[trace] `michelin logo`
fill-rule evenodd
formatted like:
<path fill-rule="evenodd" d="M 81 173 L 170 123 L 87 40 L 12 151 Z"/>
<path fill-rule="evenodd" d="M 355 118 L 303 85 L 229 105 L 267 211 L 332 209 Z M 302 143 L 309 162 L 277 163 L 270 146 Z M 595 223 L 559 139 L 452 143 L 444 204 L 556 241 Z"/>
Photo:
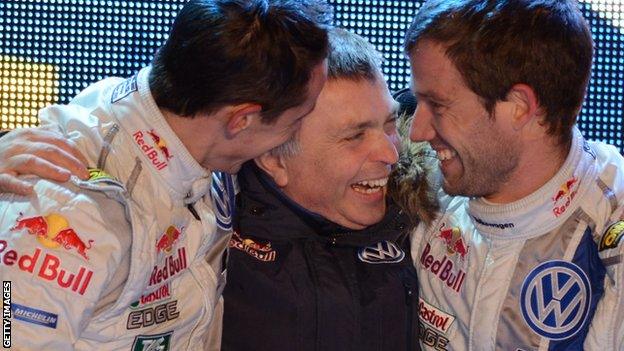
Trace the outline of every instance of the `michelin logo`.
<path fill-rule="evenodd" d="M 54 329 L 56 329 L 57 325 L 58 315 L 41 310 L 37 309 L 14 303 L 11 306 L 12 312 L 15 319 L 27 322 L 28 323 L 35 324 Z"/>

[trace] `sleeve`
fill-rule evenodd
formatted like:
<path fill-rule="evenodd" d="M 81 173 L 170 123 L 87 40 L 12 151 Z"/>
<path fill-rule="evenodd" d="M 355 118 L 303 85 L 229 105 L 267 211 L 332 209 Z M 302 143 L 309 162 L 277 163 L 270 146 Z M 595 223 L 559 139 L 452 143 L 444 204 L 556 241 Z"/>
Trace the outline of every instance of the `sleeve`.
<path fill-rule="evenodd" d="M 0 275 L 3 281 L 3 312 L 10 310 L 10 318 L 3 314 L 4 323 L 10 323 L 11 346 L 20 350 L 70 350 L 88 324 L 107 284 L 119 265 L 126 248 L 120 247 L 119 235 L 128 235 L 128 226 L 119 226 L 120 220 L 109 218 L 113 216 L 121 217 L 121 222 L 125 222 L 123 206 L 103 194 L 79 189 L 70 183 L 60 185 L 42 180 L 33 180 L 35 194 L 29 197 L 6 195 L 0 196 Z"/>
<path fill-rule="evenodd" d="M 598 243 L 599 254 L 605 267 L 606 271 L 603 296 L 598 305 L 591 325 L 589 334 L 585 345 L 587 350 L 624 350 L 624 243 L 622 239 L 624 235 L 624 206 L 621 204 L 608 223 Z"/>
<path fill-rule="evenodd" d="M 597 221 L 596 238 L 598 253 L 605 269 L 604 290 L 603 295 L 598 304 L 591 322 L 590 329 L 584 344 L 586 350 L 624 350 L 624 214 L 624 160 L 615 149 L 603 167 L 598 184 L 600 184 L 601 192 L 608 206 L 604 206 L 604 213 L 598 216 L 604 218 Z"/>

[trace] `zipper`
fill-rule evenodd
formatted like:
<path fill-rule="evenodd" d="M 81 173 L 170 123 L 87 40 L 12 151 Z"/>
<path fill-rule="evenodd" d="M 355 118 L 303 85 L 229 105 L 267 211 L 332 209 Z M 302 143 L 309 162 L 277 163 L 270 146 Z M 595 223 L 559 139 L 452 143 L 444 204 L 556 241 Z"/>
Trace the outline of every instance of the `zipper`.
<path fill-rule="evenodd" d="M 406 325 L 407 323 L 406 338 L 406 350 L 409 351 L 414 350 L 412 349 L 413 337 L 413 311 L 412 302 L 414 293 L 413 286 L 410 281 L 408 276 L 405 271 L 401 271 L 402 282 L 404 287 L 405 295 L 405 304 L 407 309 L 406 313 L 407 317 Z"/>

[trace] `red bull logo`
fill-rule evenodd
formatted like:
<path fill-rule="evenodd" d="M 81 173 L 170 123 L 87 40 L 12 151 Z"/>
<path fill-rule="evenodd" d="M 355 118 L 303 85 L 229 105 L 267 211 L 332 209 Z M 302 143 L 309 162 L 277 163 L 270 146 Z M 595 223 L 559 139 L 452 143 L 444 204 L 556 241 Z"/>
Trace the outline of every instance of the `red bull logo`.
<path fill-rule="evenodd" d="M 461 230 L 457 227 L 454 227 L 447 229 L 444 228 L 445 224 L 442 224 L 440 230 L 439 237 L 445 242 L 448 254 L 450 255 L 459 254 L 462 259 L 464 259 L 468 251 L 468 247 L 465 242 L 461 234 Z"/>
<path fill-rule="evenodd" d="M 69 227 L 69 223 L 63 216 L 56 214 L 51 214 L 46 216 L 39 216 L 24 218 L 20 215 L 16 221 L 16 225 L 10 230 L 15 231 L 26 229 L 30 235 L 34 235 L 41 244 L 46 247 L 55 249 L 61 246 L 67 250 L 74 250 L 88 261 L 87 250 L 91 249 L 94 240 L 89 240 L 87 244 L 82 240 L 75 230 Z"/>
<path fill-rule="evenodd" d="M 167 161 L 173 157 L 170 153 L 166 143 L 165 142 L 153 129 L 149 131 L 146 132 L 150 135 L 156 146 L 161 152 L 165 157 Z"/>
<path fill-rule="evenodd" d="M 420 263 L 428 270 L 445 283 L 448 287 L 457 292 L 460 292 L 465 278 L 466 273 L 461 269 L 456 269 L 456 264 L 446 255 L 443 256 L 441 260 L 435 258 L 431 252 L 431 245 L 427 243 L 420 257 Z"/>
<path fill-rule="evenodd" d="M 150 137 L 155 147 L 145 142 L 145 137 L 142 131 L 138 131 L 133 134 L 136 143 L 151 162 L 156 169 L 160 171 L 168 166 L 168 161 L 173 157 L 165 142 L 152 130 L 146 132 Z"/>
<path fill-rule="evenodd" d="M 153 286 L 161 283 L 171 278 L 179 273 L 183 271 L 187 268 L 187 263 L 186 252 L 184 247 L 177 249 L 177 255 L 172 255 L 165 257 L 163 265 L 155 265 L 150 276 L 149 286 Z"/>
<path fill-rule="evenodd" d="M 251 239 L 247 238 L 242 238 L 237 232 L 233 232 L 232 238 L 230 239 L 229 246 L 230 248 L 234 248 L 244 252 L 257 259 L 261 261 L 268 262 L 275 261 L 277 252 L 272 248 L 271 243 L 263 244 L 258 243 Z"/>
<path fill-rule="evenodd" d="M 553 210 L 553 214 L 558 217 L 565 213 L 572 201 L 575 197 L 578 191 L 577 186 L 578 180 L 576 177 L 572 177 L 562 184 L 555 194 L 552 199 L 554 205 Z"/>
<path fill-rule="evenodd" d="M 0 263 L 8 267 L 13 266 L 22 271 L 33 275 L 58 286 L 63 289 L 68 289 L 81 295 L 84 295 L 89 285 L 94 272 L 82 266 L 76 269 L 72 270 L 62 266 L 62 260 L 55 255 L 48 253 L 43 254 L 42 250 L 38 248 L 31 254 L 20 254 L 16 250 L 10 249 L 6 240 L 0 240 Z"/>
<path fill-rule="evenodd" d="M 183 227 L 179 230 L 174 226 L 169 226 L 165 232 L 157 241 L 156 246 L 157 252 L 164 252 L 168 254 L 171 252 L 173 246 L 178 240 L 181 235 L 181 231 L 185 228 Z"/>

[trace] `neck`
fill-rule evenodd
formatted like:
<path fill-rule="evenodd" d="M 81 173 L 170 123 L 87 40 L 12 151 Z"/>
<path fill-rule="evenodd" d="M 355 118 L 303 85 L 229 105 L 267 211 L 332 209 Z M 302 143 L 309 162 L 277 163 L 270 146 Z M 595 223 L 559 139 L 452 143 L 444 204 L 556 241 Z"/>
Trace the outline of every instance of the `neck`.
<path fill-rule="evenodd" d="M 203 167 L 210 171 L 211 168 L 206 161 L 209 157 L 209 153 L 215 140 L 218 129 L 214 126 L 216 118 L 210 118 L 213 116 L 192 116 L 185 117 L 177 115 L 170 111 L 166 110 L 161 110 L 166 121 L 194 159 Z"/>
<path fill-rule="evenodd" d="M 571 142 L 564 145 L 559 144 L 556 139 L 549 136 L 544 136 L 543 139 L 527 143 L 523 148 L 523 152 L 519 160 L 518 166 L 509 179 L 503 184 L 498 192 L 484 197 L 486 201 L 498 204 L 507 204 L 522 199 L 536 191 L 554 177 L 563 165 L 570 150 Z"/>

